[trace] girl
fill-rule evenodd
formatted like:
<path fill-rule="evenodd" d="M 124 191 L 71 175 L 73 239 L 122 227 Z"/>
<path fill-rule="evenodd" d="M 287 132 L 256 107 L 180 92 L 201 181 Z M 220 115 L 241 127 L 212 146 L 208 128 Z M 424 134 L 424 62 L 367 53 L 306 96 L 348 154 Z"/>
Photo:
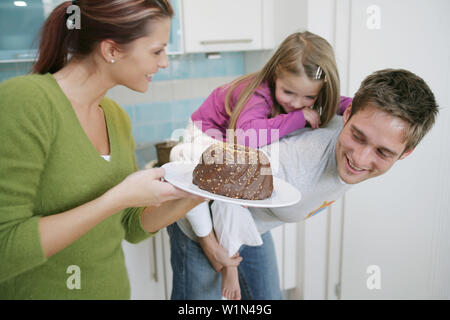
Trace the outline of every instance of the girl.
<path fill-rule="evenodd" d="M 137 171 L 130 121 L 125 112 L 113 101 L 103 96 L 112 87 L 119 84 L 140 92 L 146 92 L 152 74 L 169 65 L 164 50 L 169 38 L 170 20 L 174 12 L 167 0 L 138 1 L 134 0 L 78 0 L 77 4 L 81 12 L 81 29 L 68 30 L 66 10 L 73 2 L 67 1 L 58 6 L 48 18 L 43 27 L 39 58 L 34 66 L 34 74 L 11 79 L 0 84 L 0 134 L 2 138 L 0 149 L 0 299 L 130 299 L 130 288 L 121 244 L 124 238 L 133 244 L 141 241 L 179 218 L 203 200 L 187 194 L 160 180 L 164 175 L 163 169 Z M 70 272 L 78 269 L 79 284 L 70 283 Z"/>
<path fill-rule="evenodd" d="M 184 137 L 186 143 L 176 146 L 171 153 L 171 160 L 198 162 L 203 151 L 211 144 L 230 137 L 228 130 L 232 130 L 232 136 L 238 143 L 257 148 L 271 143 L 307 125 L 314 129 L 326 125 L 338 111 L 342 112 L 352 99 L 340 98 L 339 78 L 333 51 L 328 42 L 321 37 L 309 32 L 293 33 L 287 37 L 261 71 L 247 75 L 213 91 L 198 110 L 193 113 Z M 242 244 L 255 245 L 261 244 L 261 239 L 248 210 L 238 206 L 215 202 L 212 207 L 214 226 L 219 242 L 227 249 L 229 255 L 233 256 Z M 207 204 L 203 204 L 188 212 L 187 218 L 196 236 L 204 239 L 212 230 L 212 224 Z M 222 295 L 229 299 L 240 299 L 240 292 L 236 267 L 224 267 L 222 274 Z M 181 230 L 186 230 L 185 222 L 180 221 Z"/>

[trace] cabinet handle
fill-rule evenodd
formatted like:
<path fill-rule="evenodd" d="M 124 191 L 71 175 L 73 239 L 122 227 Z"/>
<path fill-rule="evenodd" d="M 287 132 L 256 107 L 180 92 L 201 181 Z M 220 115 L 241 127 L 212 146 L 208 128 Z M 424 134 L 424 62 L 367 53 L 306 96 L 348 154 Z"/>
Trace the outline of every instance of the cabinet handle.
<path fill-rule="evenodd" d="M 36 54 L 34 53 L 15 53 L 14 56 L 14 58 L 20 59 L 35 58 L 36 56 Z"/>
<path fill-rule="evenodd" d="M 225 40 L 208 40 L 200 41 L 200 44 L 203 45 L 210 45 L 223 44 L 227 44 L 244 43 L 249 43 L 253 42 L 253 39 L 233 39 L 227 40 L 223 39 Z"/>
<path fill-rule="evenodd" d="M 159 279 L 158 271 L 157 256 L 156 245 L 156 241 L 155 237 L 152 238 L 153 254 L 153 264 L 154 268 L 153 273 L 153 277 L 156 283 Z"/>

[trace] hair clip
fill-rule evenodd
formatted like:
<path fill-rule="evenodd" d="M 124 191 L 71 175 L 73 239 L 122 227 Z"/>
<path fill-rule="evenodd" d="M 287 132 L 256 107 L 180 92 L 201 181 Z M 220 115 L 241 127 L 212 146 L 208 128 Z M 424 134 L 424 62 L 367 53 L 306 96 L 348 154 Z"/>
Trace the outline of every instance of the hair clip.
<path fill-rule="evenodd" d="M 316 73 L 314 77 L 314 80 L 320 80 L 322 75 L 322 69 L 319 65 L 316 72 Z"/>

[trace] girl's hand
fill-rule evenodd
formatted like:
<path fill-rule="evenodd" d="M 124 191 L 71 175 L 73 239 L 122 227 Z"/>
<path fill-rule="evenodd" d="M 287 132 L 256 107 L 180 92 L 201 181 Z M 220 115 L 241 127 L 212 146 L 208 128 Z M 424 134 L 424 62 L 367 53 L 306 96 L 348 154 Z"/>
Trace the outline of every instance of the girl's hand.
<path fill-rule="evenodd" d="M 320 124 L 321 124 L 320 117 L 319 113 L 315 110 L 309 107 L 307 107 L 302 109 L 305 119 L 310 125 L 312 129 L 316 129 L 319 128 Z"/>
<path fill-rule="evenodd" d="M 114 198 L 122 209 L 133 207 L 159 206 L 161 203 L 171 200 L 183 198 L 192 198 L 197 199 L 198 197 L 183 191 L 166 182 L 162 182 L 161 179 L 165 174 L 165 168 L 156 168 L 138 171 L 128 176 L 119 184 L 109 191 L 111 198 Z"/>

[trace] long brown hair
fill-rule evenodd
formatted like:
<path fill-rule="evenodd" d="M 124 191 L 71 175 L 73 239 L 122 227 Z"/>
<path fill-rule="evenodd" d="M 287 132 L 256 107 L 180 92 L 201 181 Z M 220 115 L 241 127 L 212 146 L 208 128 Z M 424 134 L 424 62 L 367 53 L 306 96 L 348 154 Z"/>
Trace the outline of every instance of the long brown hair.
<path fill-rule="evenodd" d="M 69 17 L 66 12 L 72 1 L 67 1 L 56 7 L 47 19 L 41 30 L 41 38 L 38 51 L 40 56 L 33 66 L 33 72 L 43 74 L 48 73 L 54 73 L 65 67 L 70 55 L 76 57 L 83 57 L 89 55 L 101 41 L 108 39 L 112 40 L 119 45 L 124 46 L 137 39 L 148 34 L 151 29 L 151 22 L 163 18 L 171 18 L 174 13 L 168 0 L 80 0 L 75 3 L 80 8 L 81 18 L 81 25 L 79 29 L 69 29 L 66 24 Z"/>
<path fill-rule="evenodd" d="M 225 101 L 225 107 L 227 112 L 230 117 L 229 129 L 236 129 L 236 123 L 249 98 L 253 95 L 262 82 L 267 81 L 272 95 L 272 99 L 274 103 L 273 108 L 272 117 L 273 117 L 283 112 L 281 107 L 277 102 L 275 98 L 275 82 L 277 78 L 281 76 L 283 72 L 287 72 L 297 76 L 301 76 L 306 75 L 309 79 L 314 80 L 319 67 L 323 70 L 319 79 L 325 82 L 320 92 L 313 108 L 320 112 L 321 126 L 325 126 L 337 112 L 340 94 L 340 82 L 333 50 L 330 44 L 323 38 L 310 32 L 306 31 L 292 34 L 285 39 L 271 58 L 259 72 L 243 76 L 235 80 L 229 87 Z M 245 81 L 246 85 L 242 91 L 233 109 L 230 104 L 232 92 Z"/>

